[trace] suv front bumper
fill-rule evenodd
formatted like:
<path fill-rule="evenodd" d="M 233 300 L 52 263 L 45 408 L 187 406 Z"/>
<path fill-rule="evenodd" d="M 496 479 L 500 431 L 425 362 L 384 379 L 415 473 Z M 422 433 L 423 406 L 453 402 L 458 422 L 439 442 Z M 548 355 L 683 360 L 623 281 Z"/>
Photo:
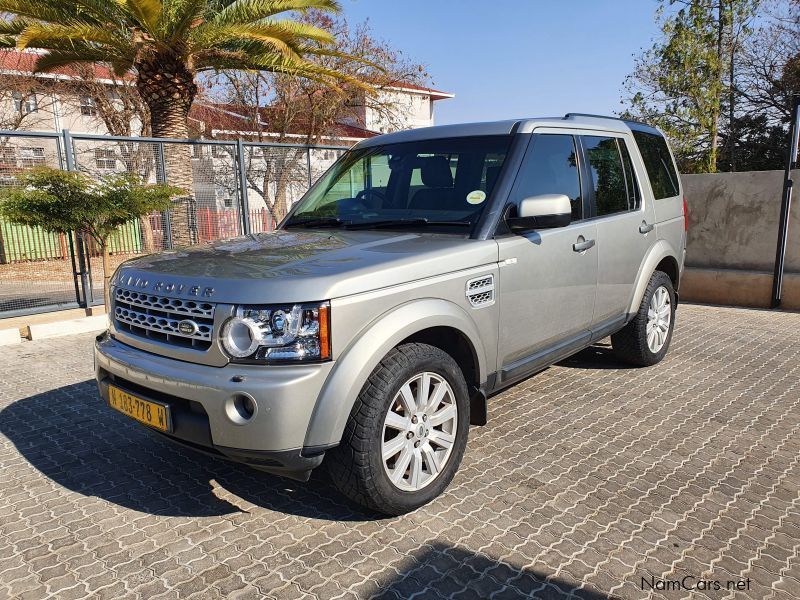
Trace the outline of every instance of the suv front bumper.
<path fill-rule="evenodd" d="M 153 354 L 125 345 L 105 333 L 95 339 L 95 374 L 101 397 L 108 403 L 108 386 L 112 384 L 139 397 L 169 404 L 173 423 L 173 431 L 168 434 L 149 428 L 154 432 L 200 451 L 242 462 L 259 469 L 299 479 L 307 479 L 311 470 L 320 464 L 328 447 L 305 447 L 304 443 L 309 423 L 321 389 L 332 368 L 333 362 L 304 365 L 270 366 L 229 364 L 223 367 L 213 367 L 184 362 Z M 245 395 L 253 399 L 257 408 L 251 419 L 243 421 L 231 407 L 236 395 Z"/>

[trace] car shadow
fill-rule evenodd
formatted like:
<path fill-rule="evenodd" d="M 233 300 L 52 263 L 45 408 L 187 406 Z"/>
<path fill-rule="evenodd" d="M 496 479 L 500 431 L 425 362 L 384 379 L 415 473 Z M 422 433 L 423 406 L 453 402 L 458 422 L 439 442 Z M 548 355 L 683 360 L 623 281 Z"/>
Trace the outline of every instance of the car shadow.
<path fill-rule="evenodd" d="M 610 600 L 614 597 L 598 591 L 578 587 L 562 579 L 531 568 L 521 568 L 483 553 L 477 553 L 461 547 L 436 542 L 424 545 L 407 561 L 407 568 L 396 568 L 398 574 L 387 581 L 380 581 L 381 589 L 371 598 L 385 600 L 401 600 L 412 597 L 441 599 L 454 597 L 483 598 L 552 599 Z"/>
<path fill-rule="evenodd" d="M 620 360 L 615 356 L 610 344 L 601 342 L 590 346 L 559 362 L 557 366 L 580 369 L 632 369 L 637 367 Z"/>
<path fill-rule="evenodd" d="M 84 495 L 98 497 L 137 511 L 166 516 L 214 516 L 247 511 L 247 503 L 267 509 L 319 519 L 354 521 L 381 519 L 382 515 L 363 511 L 343 498 L 317 468 L 309 482 L 303 483 L 257 471 L 242 465 L 189 450 L 162 438 L 107 406 L 100 398 L 93 379 L 18 400 L 0 411 L 0 430 L 31 465 L 61 486 Z"/>

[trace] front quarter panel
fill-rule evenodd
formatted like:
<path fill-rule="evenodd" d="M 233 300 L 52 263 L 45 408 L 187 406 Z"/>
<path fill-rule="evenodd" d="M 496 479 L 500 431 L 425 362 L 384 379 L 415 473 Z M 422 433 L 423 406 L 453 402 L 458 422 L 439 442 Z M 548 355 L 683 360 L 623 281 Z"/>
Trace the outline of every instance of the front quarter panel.
<path fill-rule="evenodd" d="M 486 381 L 488 361 L 496 361 L 496 305 L 478 309 L 469 309 L 455 301 L 423 296 L 425 290 L 418 290 L 417 294 L 410 292 L 411 299 L 385 312 L 359 331 L 346 348 L 337 353 L 336 363 L 321 392 L 309 425 L 305 443 L 305 447 L 324 447 L 337 444 L 340 440 L 356 399 L 372 371 L 390 350 L 412 335 L 432 327 L 451 327 L 460 331 L 470 342 L 477 358 L 480 381 Z M 381 301 L 375 298 L 351 298 L 332 302 L 332 329 L 335 340 L 337 326 L 342 327 L 355 320 L 364 309 L 361 303 Z M 442 285 L 459 290 L 464 298 L 464 282 L 477 274 L 470 270 Z M 480 273 L 497 272 L 495 266 L 480 269 Z"/>

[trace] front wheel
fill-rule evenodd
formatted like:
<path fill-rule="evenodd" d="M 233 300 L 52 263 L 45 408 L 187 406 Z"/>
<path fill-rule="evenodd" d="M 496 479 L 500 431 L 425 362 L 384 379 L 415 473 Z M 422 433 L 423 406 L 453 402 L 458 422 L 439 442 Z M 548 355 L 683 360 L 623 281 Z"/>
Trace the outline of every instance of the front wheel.
<path fill-rule="evenodd" d="M 645 291 L 638 311 L 632 320 L 621 330 L 611 336 L 612 347 L 616 355 L 627 362 L 641 366 L 649 366 L 660 362 L 667 353 L 673 332 L 675 320 L 675 294 L 672 282 L 667 274 L 657 270 L 652 276 Z"/>
<path fill-rule="evenodd" d="M 467 388 L 462 372 L 452 357 L 438 348 L 424 344 L 413 343 L 400 346 L 391 351 L 374 370 L 358 397 L 345 430 L 341 444 L 326 456 L 326 462 L 334 483 L 340 491 L 353 500 L 376 511 L 392 515 L 402 514 L 420 507 L 442 493 L 457 471 L 466 446 L 470 418 Z"/>

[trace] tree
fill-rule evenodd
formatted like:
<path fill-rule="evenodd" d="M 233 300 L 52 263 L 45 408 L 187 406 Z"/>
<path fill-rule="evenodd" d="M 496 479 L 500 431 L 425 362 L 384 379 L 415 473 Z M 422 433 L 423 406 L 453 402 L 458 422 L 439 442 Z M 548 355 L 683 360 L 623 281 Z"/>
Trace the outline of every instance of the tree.
<path fill-rule="evenodd" d="M 783 125 L 771 123 L 766 114 L 761 113 L 752 115 L 744 114 L 735 118 L 734 126 L 729 132 L 723 132 L 724 143 L 721 149 L 719 160 L 722 170 L 729 170 L 729 166 L 734 166 L 741 170 L 769 170 L 782 168 L 786 159 L 788 134 Z M 735 150 L 736 154 L 734 162 L 728 153 Z M 735 131 L 735 138 L 731 139 L 726 137 Z"/>
<path fill-rule="evenodd" d="M 135 73 L 137 89 L 150 112 L 153 134 L 157 137 L 185 138 L 187 134 L 187 116 L 198 89 L 194 79 L 199 72 L 223 69 L 243 69 L 279 73 L 316 80 L 334 86 L 345 76 L 308 58 L 330 54 L 333 36 L 322 28 L 295 20 L 275 18 L 282 13 L 315 9 L 332 13 L 340 10 L 336 0 L 129 0 L 123 3 L 112 0 L 0 0 L 0 11 L 12 15 L 0 27 L 0 46 L 46 50 L 36 60 L 36 71 L 46 72 L 68 65 L 102 63 L 110 65 L 119 78 L 131 71 Z"/>
<path fill-rule="evenodd" d="M 110 65 L 117 77 L 133 72 L 137 89 L 149 112 L 154 137 L 188 138 L 188 114 L 199 88 L 195 80 L 199 73 L 223 69 L 263 71 L 310 79 L 335 88 L 341 81 L 354 81 L 347 75 L 328 68 L 309 58 L 338 54 L 331 46 L 334 39 L 331 33 L 317 26 L 279 16 L 314 9 L 329 13 L 340 10 L 337 0 L 97 0 L 0 0 L 0 12 L 10 15 L 0 26 L 0 46 L 46 50 L 37 58 L 35 70 L 45 72 L 69 65 L 102 63 Z M 169 143 L 164 146 L 166 167 L 172 182 L 188 190 L 193 188 L 190 147 Z M 190 214 L 193 204 L 187 200 L 173 216 L 173 241 L 180 245 L 193 243 Z"/>
<path fill-rule="evenodd" d="M 790 96 L 800 97 L 800 0 L 768 0 L 763 3 L 762 17 L 759 24 L 743 45 L 739 61 L 739 69 L 736 85 L 742 107 L 749 114 L 763 114 L 770 125 L 787 124 L 791 118 L 792 104 Z"/>
<path fill-rule="evenodd" d="M 388 43 L 377 38 L 366 22 L 351 26 L 344 17 L 333 18 L 324 12 L 310 11 L 303 18 L 303 22 L 330 32 L 335 40 L 332 53 L 309 58 L 323 68 L 347 75 L 350 79 L 334 90 L 323 82 L 279 74 L 255 71 L 224 70 L 208 79 L 207 96 L 216 103 L 229 104 L 243 117 L 241 131 L 260 141 L 314 145 L 328 142 L 341 134 L 342 123 L 366 128 L 365 116 L 368 112 L 390 130 L 403 128 L 408 109 L 402 97 L 389 91 L 397 86 L 424 84 L 428 78 L 425 67 L 407 58 Z M 293 182 L 307 179 L 305 151 L 282 150 L 260 154 L 248 153 L 248 185 L 262 197 L 273 219 L 279 221 L 289 208 L 288 190 Z M 366 93 L 362 86 L 353 84 L 353 80 L 367 84 L 374 93 Z"/>
<path fill-rule="evenodd" d="M 681 171 L 716 172 L 720 140 L 721 118 L 727 101 L 729 110 L 729 125 L 734 122 L 735 57 L 760 0 L 661 0 L 657 16 L 661 24 L 662 38 L 636 60 L 634 71 L 626 80 L 624 86 L 630 103 L 625 115 L 644 119 L 661 127 L 671 139 L 678 155 Z M 668 10 L 675 5 L 679 6 L 677 11 Z"/>
<path fill-rule="evenodd" d="M 110 310 L 109 295 L 109 286 L 111 275 L 108 246 L 109 237 L 126 223 L 157 210 L 167 210 L 171 198 L 185 192 L 172 186 L 141 184 L 137 176 L 130 174 L 116 175 L 97 182 L 80 173 L 48 168 L 32 170 L 18 177 L 18 185 L 3 192 L 0 196 L 0 215 L 14 223 L 41 228 L 45 230 L 69 235 L 73 232 L 87 232 L 101 248 L 104 274 L 104 301 L 106 310 Z"/>

